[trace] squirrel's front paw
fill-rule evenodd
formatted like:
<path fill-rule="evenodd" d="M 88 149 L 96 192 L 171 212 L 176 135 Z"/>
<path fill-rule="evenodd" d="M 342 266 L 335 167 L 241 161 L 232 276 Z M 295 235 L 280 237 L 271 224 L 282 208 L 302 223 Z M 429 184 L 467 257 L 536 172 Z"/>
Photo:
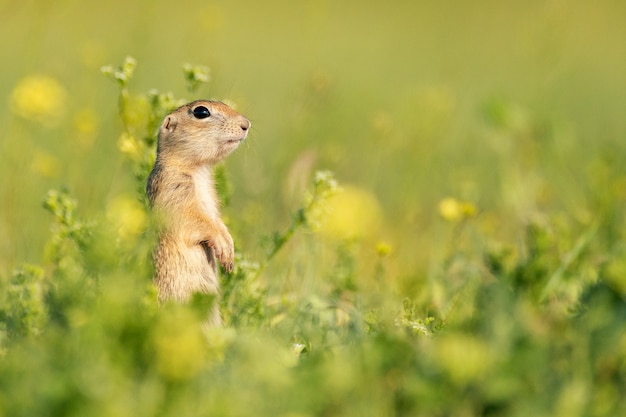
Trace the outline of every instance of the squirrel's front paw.
<path fill-rule="evenodd" d="M 215 237 L 212 241 L 208 242 L 213 249 L 216 257 L 227 272 L 232 272 L 234 265 L 234 244 L 233 240 L 231 236 L 228 232 L 225 232 Z"/>

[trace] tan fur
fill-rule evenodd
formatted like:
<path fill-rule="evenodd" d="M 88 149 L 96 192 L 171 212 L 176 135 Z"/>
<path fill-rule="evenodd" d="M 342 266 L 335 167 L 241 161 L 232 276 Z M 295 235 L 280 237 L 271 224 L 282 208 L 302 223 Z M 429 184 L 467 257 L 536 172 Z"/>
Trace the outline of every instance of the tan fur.
<path fill-rule="evenodd" d="M 147 182 L 147 195 L 160 224 L 159 239 L 154 255 L 156 272 L 154 280 L 160 302 L 171 300 L 185 302 L 196 292 L 218 295 L 217 259 L 227 271 L 233 270 L 234 250 L 233 239 L 220 217 L 217 197 L 210 167 L 223 159 L 245 139 L 251 124 L 247 119 L 221 102 L 198 100 L 180 107 L 165 117 L 159 131 L 156 161 Z M 221 323 L 221 316 L 216 302 L 210 314 L 207 323 L 217 325 Z M 205 118 L 197 118 L 193 111 L 200 106 L 206 107 L 211 115 Z"/>

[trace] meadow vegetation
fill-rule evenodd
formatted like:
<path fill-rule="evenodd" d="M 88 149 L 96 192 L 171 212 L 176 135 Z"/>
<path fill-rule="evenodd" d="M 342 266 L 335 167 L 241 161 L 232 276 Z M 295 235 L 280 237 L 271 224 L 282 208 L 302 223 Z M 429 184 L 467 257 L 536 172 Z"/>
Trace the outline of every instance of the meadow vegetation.
<path fill-rule="evenodd" d="M 277 2 L 195 2 L 193 16 L 162 1 L 82 5 L 66 2 L 44 7 L 34 2 L 0 4 L 2 36 L 14 35 L 16 51 L 0 44 L 4 65 L 0 93 L 7 105 L 0 115 L 5 130 L 0 145 L 0 416 L 611 416 L 626 415 L 626 124 L 623 117 L 626 99 L 625 7 L 615 2 L 535 2 L 507 6 L 487 0 L 473 6 L 400 1 L 392 11 L 371 3 L 313 1 L 296 7 Z M 226 162 L 215 168 L 224 217 L 236 243 L 236 264 L 231 274 L 221 270 L 222 295 L 219 300 L 196 297 L 189 304 L 157 306 L 151 257 L 155 237 L 143 188 L 155 157 L 156 131 L 165 113 L 200 96 L 224 100 L 253 121 L 251 136 Z M 200 326 L 208 304 L 219 301 L 226 325 L 209 329 Z"/>

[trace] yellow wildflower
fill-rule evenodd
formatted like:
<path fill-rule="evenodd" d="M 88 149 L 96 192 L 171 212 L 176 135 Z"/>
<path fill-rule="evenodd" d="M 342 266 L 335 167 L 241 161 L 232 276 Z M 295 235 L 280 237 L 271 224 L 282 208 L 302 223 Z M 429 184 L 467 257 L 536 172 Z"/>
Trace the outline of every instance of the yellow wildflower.
<path fill-rule="evenodd" d="M 381 257 L 384 257 L 390 254 L 392 250 L 392 246 L 388 243 L 383 241 L 381 241 L 376 244 L 376 250 L 377 254 Z"/>
<path fill-rule="evenodd" d="M 62 118 L 66 109 L 66 91 L 62 85 L 55 79 L 47 76 L 30 76 L 20 80 L 14 89 L 11 96 L 11 110 L 17 115 L 26 119 L 40 123 L 47 126 L 55 126 Z"/>
<path fill-rule="evenodd" d="M 118 148 L 122 153 L 126 155 L 133 160 L 137 161 L 141 159 L 143 153 L 141 144 L 136 140 L 134 136 L 127 132 L 123 132 L 120 136 L 118 140 Z"/>
<path fill-rule="evenodd" d="M 162 317 L 154 336 L 154 344 L 156 356 L 156 368 L 161 375 L 171 380 L 179 381 L 191 378 L 201 371 L 206 364 L 207 348 L 205 340 L 202 334 L 202 329 L 191 311 L 180 308 L 173 308 Z"/>
<path fill-rule="evenodd" d="M 493 364 L 494 360 L 493 356 L 484 342 L 477 338 L 467 335 L 456 334 L 442 337 L 436 341 L 435 359 L 444 370 L 448 373 L 452 380 L 460 385 L 466 384 L 472 381 L 480 380 L 486 375 Z"/>
<path fill-rule="evenodd" d="M 375 196 L 371 193 L 365 190 L 355 187 L 345 186 L 342 190 L 328 198 L 327 202 L 323 208 L 324 214 L 320 215 L 320 232 L 327 236 L 338 239 L 344 239 L 361 238 L 374 236 L 380 227 L 383 217 L 381 208 Z"/>
<path fill-rule="evenodd" d="M 146 221 L 146 214 L 140 203 L 134 198 L 127 196 L 118 196 L 108 204 L 106 213 L 108 218 L 114 225 L 118 233 L 119 237 L 125 240 L 138 236 L 145 229 Z"/>
<path fill-rule="evenodd" d="M 477 212 L 476 206 L 470 202 L 460 201 L 451 197 L 446 197 L 439 202 L 439 215 L 445 220 L 451 222 L 456 222 L 465 219 L 475 217 Z"/>
<path fill-rule="evenodd" d="M 40 150 L 36 150 L 34 154 L 33 159 L 31 163 L 31 170 L 36 173 L 44 177 L 51 178 L 57 178 L 60 174 L 62 170 L 62 166 L 61 163 L 57 157 L 49 153 Z"/>
<path fill-rule="evenodd" d="M 463 202 L 462 205 L 462 212 L 465 218 L 471 218 L 476 216 L 477 214 L 477 209 L 475 205 L 469 202 Z"/>

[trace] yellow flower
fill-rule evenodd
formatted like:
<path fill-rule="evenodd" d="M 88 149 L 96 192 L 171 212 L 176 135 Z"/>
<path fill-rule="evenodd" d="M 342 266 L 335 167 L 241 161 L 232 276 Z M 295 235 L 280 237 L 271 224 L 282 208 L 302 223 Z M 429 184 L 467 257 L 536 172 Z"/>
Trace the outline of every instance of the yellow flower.
<path fill-rule="evenodd" d="M 28 120 L 37 122 L 47 126 L 54 126 L 60 121 L 65 113 L 66 107 L 66 92 L 63 86 L 55 79 L 47 76 L 31 76 L 21 79 L 14 89 L 11 96 L 11 106 L 13 113 Z"/>
<path fill-rule="evenodd" d="M 456 222 L 464 219 L 471 218 L 476 216 L 477 210 L 474 204 L 468 202 L 460 201 L 451 197 L 446 197 L 439 202 L 439 215 L 445 220 L 451 222 Z"/>
<path fill-rule="evenodd" d="M 181 308 L 171 308 L 161 319 L 154 336 L 154 344 L 156 356 L 156 367 L 159 373 L 168 379 L 178 381 L 191 378 L 201 371 L 206 366 L 207 346 L 202 333 L 202 329 L 192 311 Z"/>
<path fill-rule="evenodd" d="M 392 246 L 388 243 L 383 241 L 376 243 L 376 250 L 377 254 L 381 257 L 384 257 L 390 254 L 392 250 Z"/>
<path fill-rule="evenodd" d="M 109 203 L 107 207 L 107 216 L 114 225 L 118 233 L 119 237 L 125 240 L 133 238 L 137 236 L 144 231 L 146 223 L 146 214 L 140 203 L 134 198 L 127 196 L 118 196 Z"/>
<path fill-rule="evenodd" d="M 375 196 L 366 190 L 355 187 L 345 186 L 341 191 L 329 197 L 323 209 L 323 213 L 318 213 L 316 217 L 320 216 L 320 232 L 325 235 L 333 238 L 342 239 L 362 238 L 375 236 L 382 223 L 382 210 Z"/>
<path fill-rule="evenodd" d="M 39 174 L 44 177 L 51 178 L 57 178 L 60 174 L 62 170 L 62 166 L 60 161 L 56 156 L 40 150 L 36 150 L 34 154 L 33 159 L 31 163 L 31 170 L 34 172 Z"/>
<path fill-rule="evenodd" d="M 494 358 L 489 349 L 480 339 L 467 335 L 456 334 L 438 338 L 435 344 L 435 358 L 441 367 L 449 374 L 453 381 L 461 385 L 483 378 L 489 371 L 494 362 Z"/>
<path fill-rule="evenodd" d="M 142 153 L 142 147 L 140 143 L 136 140 L 134 136 L 124 131 L 120 136 L 118 140 L 118 147 L 121 152 L 126 155 L 133 160 L 137 161 L 141 159 Z"/>

